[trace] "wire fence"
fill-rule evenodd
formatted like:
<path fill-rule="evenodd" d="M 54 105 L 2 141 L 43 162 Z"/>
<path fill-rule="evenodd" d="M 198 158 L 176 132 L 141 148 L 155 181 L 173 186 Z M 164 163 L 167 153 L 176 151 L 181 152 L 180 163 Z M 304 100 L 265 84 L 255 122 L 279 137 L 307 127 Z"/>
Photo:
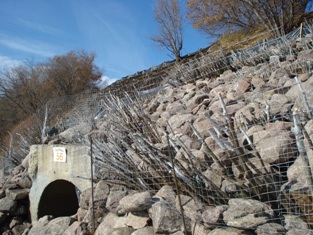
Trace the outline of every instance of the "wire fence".
<path fill-rule="evenodd" d="M 304 229 L 308 230 L 313 229 L 313 207 L 312 201 L 313 189 L 312 166 L 313 162 L 312 79 L 312 52 L 313 40 L 311 27 L 307 25 L 300 36 L 300 29 L 278 39 L 266 40 L 256 46 L 239 51 L 225 50 L 210 52 L 201 50 L 178 63 L 168 63 L 122 80 L 100 92 L 52 100 L 36 115 L 37 131 L 41 134 L 43 120 L 48 117 L 48 126 L 55 126 L 62 131 L 86 122 L 92 127 L 93 152 L 96 176 L 114 184 L 122 182 L 130 188 L 140 191 L 148 191 L 154 195 L 165 186 L 169 185 L 183 198 L 193 200 L 197 206 L 189 209 L 186 200 L 180 203 L 184 210 L 180 212 L 190 220 L 208 227 L 224 227 L 228 222 L 220 218 L 211 224 L 203 220 L 203 214 L 208 206 L 215 207 L 229 205 L 229 200 L 237 198 L 254 199 L 269 206 L 273 212 L 267 215 L 267 221 L 286 225 L 285 215 L 299 216 L 305 224 Z M 81 138 L 81 144 L 89 144 L 89 135 Z M 265 212 L 261 211 L 254 217 L 262 217 Z"/>

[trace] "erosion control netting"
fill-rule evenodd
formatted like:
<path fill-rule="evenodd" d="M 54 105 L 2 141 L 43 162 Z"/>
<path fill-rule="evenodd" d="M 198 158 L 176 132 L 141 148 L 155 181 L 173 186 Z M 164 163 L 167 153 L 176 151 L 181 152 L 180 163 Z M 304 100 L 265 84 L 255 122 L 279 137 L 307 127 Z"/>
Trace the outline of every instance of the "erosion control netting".
<path fill-rule="evenodd" d="M 139 191 L 149 191 L 153 195 L 159 192 L 166 199 L 166 189 L 175 191 L 176 195 L 180 195 L 181 203 L 171 205 L 188 219 L 200 224 L 211 227 L 233 225 L 236 218 L 228 218 L 226 211 L 234 208 L 232 199 L 251 199 L 263 203 L 260 209 L 251 209 L 250 214 L 256 218 L 264 218 L 268 222 L 274 222 L 286 225 L 286 215 L 299 216 L 293 221 L 301 227 L 308 230 L 313 228 L 313 220 L 312 195 L 313 191 L 312 172 L 313 157 L 312 144 L 313 123 L 312 118 L 312 48 L 313 42 L 311 27 L 306 27 L 300 41 L 299 30 L 278 39 L 265 41 L 254 47 L 239 51 L 231 51 L 224 55 L 223 51 L 210 53 L 200 53 L 194 58 L 182 63 L 175 64 L 155 77 L 146 76 L 144 80 L 130 80 L 118 89 L 106 89 L 100 92 L 72 97 L 69 104 L 52 101 L 35 116 L 42 121 L 47 116 L 47 123 L 51 126 L 55 125 L 61 131 L 86 123 L 93 127 L 92 135 L 83 135 L 72 141 L 89 145 L 92 138 L 93 157 L 97 178 L 102 178 L 113 184 L 118 183 Z M 206 210 L 213 209 L 225 215 L 209 222 L 204 217 Z M 53 118 L 54 110 L 68 110 Z M 234 212 L 234 216 L 245 217 Z M 247 229 L 255 229 L 255 225 Z"/>
<path fill-rule="evenodd" d="M 121 100 L 116 97 L 109 97 L 104 107 L 106 111 L 101 125 L 93 136 L 95 163 L 100 168 L 102 173 L 112 172 L 129 187 L 141 191 L 149 190 L 153 195 L 165 185 L 170 185 L 179 190 L 181 195 L 189 196 L 202 206 L 195 207 L 200 210 L 194 214 L 200 213 L 205 206 L 214 206 L 227 205 L 230 198 L 246 198 L 258 200 L 269 205 L 273 212 L 268 214 L 270 221 L 283 223 L 285 214 L 300 215 L 311 227 L 312 212 L 312 182 L 311 161 L 313 157 L 312 146 L 312 112 L 290 105 L 287 113 L 272 114 L 270 106 L 260 111 L 258 116 L 249 117 L 243 112 L 238 116 L 230 114 L 222 96 L 219 94 L 218 98 L 222 111 L 219 116 L 210 116 L 208 112 L 204 112 L 205 125 L 199 129 L 199 122 L 196 128 L 192 117 L 183 121 L 185 125 L 177 130 L 172 125 L 179 126 L 171 118 L 162 126 L 143 110 L 144 105 L 140 98 L 128 98 Z M 180 114 L 175 115 L 184 120 L 187 110 L 182 110 Z M 201 221 L 199 215 L 190 215 L 194 219 Z M 312 96 L 305 96 L 312 101 Z"/>
<path fill-rule="evenodd" d="M 101 106 L 95 116 L 93 140 L 93 151 L 96 165 L 100 168 L 99 175 L 106 178 L 109 171 L 129 187 L 141 191 L 149 191 L 153 196 L 161 190 L 164 194 L 164 186 L 170 185 L 180 197 L 182 201 L 173 205 L 173 210 L 179 210 L 179 203 L 183 208 L 180 213 L 195 222 L 211 228 L 228 225 L 240 228 L 255 229 L 256 225 L 244 225 L 237 221 L 237 217 L 258 218 L 284 225 L 287 229 L 292 227 L 286 215 L 290 216 L 296 227 L 306 230 L 313 229 L 313 219 L 312 196 L 313 192 L 312 169 L 313 160 L 312 141 L 312 89 L 311 62 L 300 56 L 292 62 L 282 59 L 282 55 L 286 55 L 286 50 L 276 57 L 267 55 L 270 59 L 244 67 L 233 72 L 226 72 L 215 79 L 201 75 L 202 79 L 195 81 L 181 74 L 196 74 L 200 67 L 180 67 L 179 75 L 169 76 L 166 84 L 155 95 L 154 90 L 146 90 L 146 94 L 151 91 L 152 96 L 142 96 L 143 91 L 129 94 L 126 91 L 122 97 L 108 94 L 102 97 Z M 287 45 L 289 52 L 294 51 L 296 47 L 287 40 L 276 40 L 274 51 Z M 214 220 L 206 220 L 205 213 L 211 214 L 219 210 L 223 215 Z M 241 211 L 233 205 L 236 201 L 230 199 L 246 199 Z M 237 94 L 246 80 L 252 82 L 242 95 Z M 303 50 L 309 50 L 313 39 L 308 36 L 305 43 Z M 248 198 L 263 203 L 260 210 L 257 204 L 250 204 Z M 263 81 L 263 85 L 259 86 L 251 80 L 258 78 Z M 227 75 L 231 76 L 231 80 L 227 80 Z"/>

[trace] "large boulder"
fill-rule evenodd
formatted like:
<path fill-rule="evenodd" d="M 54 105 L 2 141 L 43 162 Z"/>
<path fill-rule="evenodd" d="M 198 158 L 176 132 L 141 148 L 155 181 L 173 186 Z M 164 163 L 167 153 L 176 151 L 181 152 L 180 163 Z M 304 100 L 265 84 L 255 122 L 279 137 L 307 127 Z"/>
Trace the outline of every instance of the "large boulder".
<path fill-rule="evenodd" d="M 79 207 L 85 210 L 88 210 L 90 202 L 91 195 L 92 193 L 92 189 L 90 188 L 85 190 L 80 194 L 79 206 L 81 206 Z"/>
<path fill-rule="evenodd" d="M 180 201 L 183 208 L 184 215 L 191 219 L 193 221 L 197 222 L 201 222 L 202 220 L 201 213 L 202 215 L 203 206 L 202 204 L 196 201 L 192 198 L 188 196 L 182 195 L 180 195 Z M 176 200 L 176 207 L 179 212 L 180 208 L 179 199 L 177 195 Z"/>
<path fill-rule="evenodd" d="M 110 191 L 110 192 L 107 199 L 106 203 L 106 207 L 109 211 L 113 213 L 117 213 L 117 209 L 119 205 L 120 200 L 127 195 L 127 191 L 125 190 L 112 190 L 114 191 Z"/>
<path fill-rule="evenodd" d="M 210 228 L 214 228 L 219 226 L 224 225 L 223 218 L 223 212 L 227 210 L 228 208 L 229 207 L 225 205 L 223 206 L 215 206 L 217 207 L 209 206 L 202 214 L 202 219 L 206 227 Z"/>
<path fill-rule="evenodd" d="M 150 199 L 151 201 L 151 196 L 149 192 L 140 192 L 142 193 L 137 193 L 123 197 L 120 201 L 117 210 L 118 215 L 122 215 L 129 212 L 138 211 L 143 211 L 149 208 L 152 205 L 149 205 Z"/>
<path fill-rule="evenodd" d="M 89 133 L 92 129 L 91 125 L 88 123 L 80 123 L 82 124 L 77 125 L 66 130 L 59 134 L 59 137 L 63 143 L 81 143 L 83 139 L 84 136 Z"/>
<path fill-rule="evenodd" d="M 286 162 L 290 159 L 295 157 L 297 155 L 297 151 L 295 151 L 295 140 L 291 133 L 287 131 L 283 131 L 277 132 L 277 129 L 269 129 L 253 133 L 253 137 L 254 143 L 263 161 L 269 163 L 269 164 Z"/>
<path fill-rule="evenodd" d="M 145 227 L 150 219 L 147 213 L 145 212 L 139 213 L 141 212 L 134 213 L 136 212 L 130 212 L 127 217 L 126 222 L 125 224 L 129 227 L 133 228 L 134 229 L 140 229 Z"/>
<path fill-rule="evenodd" d="M 94 200 L 94 206 L 100 207 L 101 208 L 105 208 L 107 200 L 108 197 L 110 192 L 110 188 L 108 184 L 103 180 L 100 180 L 97 184 L 94 191 L 94 197 L 93 202 Z M 91 201 L 88 203 L 91 204 Z"/>
<path fill-rule="evenodd" d="M 176 208 L 172 205 L 166 202 L 161 200 L 160 202 L 153 204 L 153 205 L 149 211 L 150 215 L 151 213 L 151 218 L 153 222 L 153 226 L 155 234 L 156 233 L 163 233 L 167 234 L 170 233 L 174 233 L 181 230 L 182 228 L 182 216 Z"/>
<path fill-rule="evenodd" d="M 255 200 L 249 199 L 229 199 L 229 207 L 223 214 L 223 219 L 225 223 L 229 226 L 244 229 L 256 229 L 260 225 L 267 223 L 271 217 L 273 217 L 274 213 L 272 209 L 267 205 L 261 202 Z"/>
<path fill-rule="evenodd" d="M 69 226 L 74 222 L 73 218 L 69 217 L 59 217 L 50 221 L 45 219 L 45 217 L 43 220 L 39 220 L 37 223 L 33 224 L 33 226 L 29 232 L 28 235 L 62 235 Z"/>
<path fill-rule="evenodd" d="M 126 223 L 127 217 L 120 217 L 113 213 L 109 212 L 106 217 L 105 217 L 101 223 L 97 228 L 94 235 L 111 235 L 115 228 L 118 228 L 127 227 Z"/>

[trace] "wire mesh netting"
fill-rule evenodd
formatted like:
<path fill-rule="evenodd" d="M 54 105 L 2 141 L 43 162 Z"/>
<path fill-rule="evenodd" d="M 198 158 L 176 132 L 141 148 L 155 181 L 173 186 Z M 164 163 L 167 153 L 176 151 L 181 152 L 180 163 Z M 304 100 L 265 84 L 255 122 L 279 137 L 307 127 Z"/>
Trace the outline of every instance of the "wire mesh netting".
<path fill-rule="evenodd" d="M 62 131 L 87 123 L 92 130 L 87 136 L 79 132 L 80 137 L 72 141 L 88 145 L 91 137 L 97 177 L 103 179 L 112 184 L 125 184 L 128 188 L 140 191 L 148 191 L 156 197 L 162 191 L 162 200 L 169 199 L 164 190 L 175 191 L 178 202 L 172 208 L 186 217 L 186 223 L 203 226 L 195 234 L 207 234 L 208 229 L 229 226 L 254 230 L 260 225 L 271 222 L 283 225 L 288 230 L 292 227 L 308 231 L 313 229 L 313 206 L 312 202 L 313 188 L 312 168 L 313 160 L 312 128 L 313 78 L 311 73 L 313 39 L 310 25 L 302 31 L 307 35 L 299 35 L 299 29 L 284 37 L 273 40 L 266 40 L 254 47 L 238 51 L 229 51 L 207 52 L 201 51 L 180 63 L 164 64 L 157 69 L 143 72 L 130 78 L 126 78 L 100 92 L 64 98 L 64 102 L 53 100 L 46 105 L 46 110 L 39 111 L 37 116 L 41 120 L 48 116 L 50 126 L 55 126 Z M 251 216 L 261 223 L 246 222 Z M 55 112 L 66 108 L 67 112 Z M 245 221 L 237 221 L 240 217 Z M 291 221 L 296 225 L 290 225 Z"/>

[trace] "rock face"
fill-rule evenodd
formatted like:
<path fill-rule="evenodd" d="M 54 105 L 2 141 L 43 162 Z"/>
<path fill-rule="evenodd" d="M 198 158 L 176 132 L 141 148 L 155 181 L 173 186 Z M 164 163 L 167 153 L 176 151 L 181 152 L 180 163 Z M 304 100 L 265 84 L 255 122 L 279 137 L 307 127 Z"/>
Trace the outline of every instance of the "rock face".
<path fill-rule="evenodd" d="M 166 72 L 172 78 L 152 96 L 147 95 L 148 91 L 139 91 L 143 98 L 147 98 L 136 107 L 138 101 L 118 100 L 116 106 L 113 100 L 106 108 L 107 114 L 100 115 L 92 126 L 87 122 L 80 123 L 51 138 L 46 139 L 46 145 L 32 146 L 28 155 L 21 164 L 10 171 L 1 182 L 0 199 L 0 232 L 4 234 L 63 234 L 98 235 L 185 234 L 235 235 L 240 234 L 311 234 L 313 215 L 311 180 L 303 171 L 313 164 L 312 129 L 313 77 L 311 71 L 313 35 L 291 43 L 287 49 L 294 51 L 294 55 L 278 56 L 286 51 L 284 45 L 261 46 L 249 51 L 233 52 L 229 58 L 219 58 L 212 68 L 211 58 L 200 58 L 192 62 L 177 64 L 178 68 Z M 53 180 L 69 180 L 75 187 L 75 199 L 79 196 L 79 207 L 75 215 L 54 218 L 47 215 L 36 221 L 37 209 L 32 206 L 38 204 L 45 189 Z M 82 155 L 89 160 L 90 148 L 82 145 L 91 135 L 94 139 L 95 170 L 94 189 L 90 189 L 90 162 L 79 160 Z M 52 149 L 56 146 L 66 147 L 69 158 L 65 165 L 51 162 Z M 29 204 L 32 215 L 36 215 L 30 225 Z M 296 84 L 295 72 L 301 84 Z M 261 57 L 253 57 L 255 53 L 260 53 Z M 180 191 L 177 196 L 176 182 Z"/>

